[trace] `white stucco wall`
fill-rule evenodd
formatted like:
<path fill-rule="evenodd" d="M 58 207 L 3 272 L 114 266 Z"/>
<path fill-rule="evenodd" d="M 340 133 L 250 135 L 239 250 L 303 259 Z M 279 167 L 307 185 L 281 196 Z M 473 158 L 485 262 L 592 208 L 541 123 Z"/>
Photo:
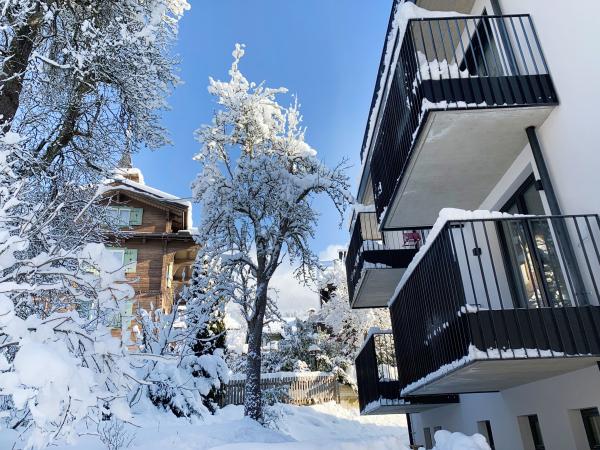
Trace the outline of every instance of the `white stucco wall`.
<path fill-rule="evenodd" d="M 445 429 L 471 434 L 477 433 L 477 421 L 489 420 L 491 424 L 496 450 L 527 450 L 523 445 L 522 436 L 518 426 L 518 417 L 537 413 L 546 450 L 588 450 L 579 410 L 592 407 L 600 407 L 600 370 L 595 366 L 562 375 L 520 386 L 497 393 L 471 394 L 460 395 L 460 404 L 447 406 L 419 414 L 410 415 L 417 444 L 424 443 L 423 428 L 440 426 Z"/>
<path fill-rule="evenodd" d="M 499 0 L 503 14 L 513 14 L 526 13 L 532 16 L 558 95 L 560 103 L 538 130 L 538 136 L 563 214 L 600 213 L 600 145 L 598 141 L 600 93 L 600 37 L 598 33 L 598 18 L 600 14 L 600 3 L 596 0 L 578 0 L 575 4 L 555 0 Z M 532 161 L 528 145 L 519 159 L 483 204 L 485 208 L 498 207 L 499 199 L 519 174 L 524 162 Z M 481 13 L 482 5 L 490 0 L 477 0 L 473 13 Z"/>

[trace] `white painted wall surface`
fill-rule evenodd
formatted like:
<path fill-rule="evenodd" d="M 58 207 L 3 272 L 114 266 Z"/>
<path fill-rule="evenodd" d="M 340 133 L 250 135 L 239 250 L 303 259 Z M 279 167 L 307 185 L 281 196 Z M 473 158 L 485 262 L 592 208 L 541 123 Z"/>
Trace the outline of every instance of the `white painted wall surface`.
<path fill-rule="evenodd" d="M 423 428 L 440 426 L 445 429 L 471 434 L 477 433 L 477 421 L 490 420 L 495 443 L 497 450 L 524 450 L 522 438 L 518 425 L 518 417 L 537 413 L 546 450 L 588 450 L 579 410 L 592 407 L 600 407 L 600 370 L 596 367 L 590 367 L 566 374 L 513 388 L 497 393 L 475 394 L 460 395 L 460 404 L 447 406 L 419 414 L 411 415 L 412 424 L 418 445 L 423 443 Z"/>
<path fill-rule="evenodd" d="M 503 14 L 516 14 L 525 13 L 531 15 L 557 91 L 560 103 L 538 130 L 538 136 L 563 214 L 600 213 L 600 142 L 598 138 L 600 119 L 599 107 L 600 103 L 600 33 L 598 28 L 600 12 L 600 2 L 596 0 L 580 0 L 572 3 L 556 0 L 499 0 Z M 481 207 L 498 207 L 500 198 L 518 175 L 523 162 L 532 160 L 528 145 L 523 154 Z M 482 4 L 488 1 L 477 0 L 473 13 L 481 13 Z"/>

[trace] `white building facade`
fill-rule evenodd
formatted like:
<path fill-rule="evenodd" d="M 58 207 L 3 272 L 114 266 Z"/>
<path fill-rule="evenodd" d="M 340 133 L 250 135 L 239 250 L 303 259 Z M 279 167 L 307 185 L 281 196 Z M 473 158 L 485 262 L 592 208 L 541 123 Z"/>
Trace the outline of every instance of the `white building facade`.
<path fill-rule="evenodd" d="M 600 225 L 600 146 L 597 140 L 600 60 L 600 1 L 584 0 L 571 4 L 554 0 L 418 0 L 414 3 L 398 0 L 393 7 L 361 154 L 363 170 L 357 197 L 363 205 L 355 213 L 346 263 L 352 308 L 389 307 L 393 325 L 388 337 L 371 336 L 356 360 L 362 414 L 409 413 L 412 444 L 432 448 L 436 429 L 485 434 L 494 450 L 586 450 L 600 448 Z M 499 213 L 462 213 L 458 210 L 487 210 Z M 394 349 L 384 347 L 390 336 L 395 342 Z"/>

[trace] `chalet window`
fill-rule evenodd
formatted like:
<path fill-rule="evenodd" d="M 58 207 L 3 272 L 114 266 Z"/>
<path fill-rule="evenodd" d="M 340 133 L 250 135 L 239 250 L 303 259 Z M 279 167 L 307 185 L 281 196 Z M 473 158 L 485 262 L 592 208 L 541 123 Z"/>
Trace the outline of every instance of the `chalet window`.
<path fill-rule="evenodd" d="M 600 450 L 600 416 L 598 408 L 589 408 L 581 410 L 581 413 L 588 442 L 591 450 Z"/>
<path fill-rule="evenodd" d="M 169 264 L 168 262 L 166 273 L 166 282 L 167 288 L 171 288 L 172 286 L 173 276 L 173 272 L 174 264 L 175 263 L 171 262 Z"/>
<path fill-rule="evenodd" d="M 117 207 L 108 207 L 108 213 L 109 217 L 117 226 L 122 227 L 133 226 L 137 226 L 142 224 L 143 208 Z"/>
<path fill-rule="evenodd" d="M 120 265 L 125 267 L 125 273 L 135 273 L 137 266 L 137 249 L 117 248 L 108 248 L 109 252 L 115 257 L 117 261 Z"/>

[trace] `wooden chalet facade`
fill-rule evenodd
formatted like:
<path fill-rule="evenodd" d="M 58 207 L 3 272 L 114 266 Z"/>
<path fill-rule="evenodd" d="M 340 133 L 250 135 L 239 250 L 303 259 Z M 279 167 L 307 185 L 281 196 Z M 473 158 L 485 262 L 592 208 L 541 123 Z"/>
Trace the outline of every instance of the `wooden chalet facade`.
<path fill-rule="evenodd" d="M 110 212 L 119 226 L 120 230 L 119 234 L 112 237 L 107 245 L 114 254 L 126 267 L 126 275 L 135 291 L 134 301 L 122 307 L 119 327 L 128 328 L 133 318 L 134 313 L 139 307 L 151 312 L 161 307 L 166 313 L 171 311 L 177 295 L 188 280 L 191 274 L 198 247 L 193 238 L 192 221 L 192 207 L 191 203 L 146 185 L 140 170 L 129 168 L 117 169 L 115 179 L 110 182 L 104 195 Z"/>

